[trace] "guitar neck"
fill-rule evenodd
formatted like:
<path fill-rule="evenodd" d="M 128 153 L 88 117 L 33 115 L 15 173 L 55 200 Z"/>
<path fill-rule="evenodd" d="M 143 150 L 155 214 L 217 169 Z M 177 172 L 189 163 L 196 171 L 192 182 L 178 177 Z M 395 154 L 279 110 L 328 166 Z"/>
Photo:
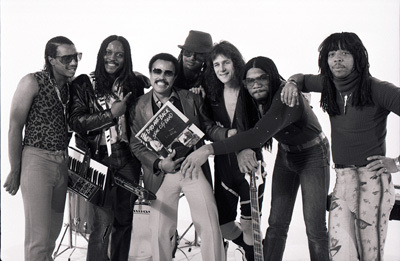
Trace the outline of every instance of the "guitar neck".
<path fill-rule="evenodd" d="M 254 173 L 251 173 L 252 177 L 250 187 L 250 201 L 251 205 L 252 225 L 253 230 L 254 248 L 254 260 L 257 261 L 263 261 L 263 254 L 262 237 L 260 223 L 260 214 L 258 200 L 258 196 L 257 187 L 255 181 Z"/>

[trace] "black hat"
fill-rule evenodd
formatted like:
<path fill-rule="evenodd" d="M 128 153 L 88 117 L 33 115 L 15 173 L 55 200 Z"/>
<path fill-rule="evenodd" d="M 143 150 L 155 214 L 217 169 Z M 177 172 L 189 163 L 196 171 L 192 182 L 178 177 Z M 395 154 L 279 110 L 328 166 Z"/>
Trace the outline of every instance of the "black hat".
<path fill-rule="evenodd" d="M 207 33 L 199 31 L 191 30 L 188 36 L 185 41 L 184 45 L 178 45 L 179 48 L 183 49 L 197 53 L 209 53 L 211 50 L 213 46 L 211 35 Z"/>

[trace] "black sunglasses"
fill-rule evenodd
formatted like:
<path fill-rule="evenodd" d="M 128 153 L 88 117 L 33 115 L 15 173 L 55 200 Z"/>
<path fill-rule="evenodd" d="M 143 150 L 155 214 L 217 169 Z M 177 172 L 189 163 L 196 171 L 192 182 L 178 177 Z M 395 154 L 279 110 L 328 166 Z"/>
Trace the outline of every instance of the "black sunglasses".
<path fill-rule="evenodd" d="M 269 80 L 269 75 L 265 74 L 263 74 L 258 77 L 254 78 L 245 78 L 247 79 L 243 80 L 243 84 L 248 87 L 253 87 L 256 81 L 259 84 L 264 84 L 268 82 Z"/>
<path fill-rule="evenodd" d="M 184 49 L 183 51 L 183 55 L 187 57 L 191 57 L 194 56 L 194 60 L 195 59 L 199 61 L 203 61 L 202 62 L 206 60 L 206 54 L 204 53 L 198 53 L 190 51 Z"/>
<path fill-rule="evenodd" d="M 58 60 L 63 64 L 66 65 L 70 64 L 72 60 L 75 60 L 76 62 L 80 61 L 82 57 L 82 53 L 74 53 L 76 54 L 69 55 L 59 56 L 55 56 L 61 59 Z"/>
<path fill-rule="evenodd" d="M 164 71 L 160 69 L 158 68 L 154 68 L 153 67 L 152 72 L 157 75 L 161 75 L 164 72 L 164 75 L 168 77 L 172 77 L 176 74 L 174 72 L 170 70 L 166 70 Z"/>

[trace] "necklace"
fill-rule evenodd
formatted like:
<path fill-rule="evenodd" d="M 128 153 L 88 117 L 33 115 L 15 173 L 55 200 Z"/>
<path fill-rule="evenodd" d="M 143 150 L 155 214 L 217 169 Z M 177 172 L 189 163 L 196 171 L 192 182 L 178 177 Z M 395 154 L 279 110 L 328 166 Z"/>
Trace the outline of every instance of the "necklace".
<path fill-rule="evenodd" d="M 351 98 L 352 94 L 353 93 L 345 94 L 344 97 L 342 93 L 340 93 L 340 95 L 344 102 L 344 106 L 343 110 L 345 115 L 346 113 L 346 109 L 348 100 Z"/>
<path fill-rule="evenodd" d="M 49 74 L 49 76 L 50 82 L 53 84 L 57 95 L 58 99 L 60 102 L 63 108 L 63 113 L 64 115 L 66 123 L 67 121 L 67 105 L 68 107 L 70 97 L 69 92 L 69 82 L 65 83 L 66 93 L 66 102 L 64 103 L 62 98 L 60 88 L 57 83 L 56 80 L 51 78 Z"/>

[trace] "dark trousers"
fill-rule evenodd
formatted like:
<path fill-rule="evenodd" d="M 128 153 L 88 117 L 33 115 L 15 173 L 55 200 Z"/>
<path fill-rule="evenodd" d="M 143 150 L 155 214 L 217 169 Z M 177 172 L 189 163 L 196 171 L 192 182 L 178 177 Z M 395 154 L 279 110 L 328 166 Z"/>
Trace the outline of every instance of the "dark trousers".
<path fill-rule="evenodd" d="M 267 261 L 277 261 L 282 260 L 288 231 L 298 190 L 301 185 L 303 205 L 303 214 L 305 222 L 310 256 L 310 260 L 314 261 L 318 260 L 329 261 L 328 242 L 328 235 L 326 223 L 326 202 L 329 185 L 329 166 L 330 154 L 328 141 L 324 140 L 323 142 L 305 150 L 296 152 L 287 152 L 280 146 L 277 154 L 272 181 L 272 194 L 270 215 L 268 220 L 269 224 L 264 241 L 264 259 Z"/>
<path fill-rule="evenodd" d="M 120 187 L 113 187 L 103 207 L 96 206 L 92 204 L 94 211 L 93 229 L 89 239 L 87 255 L 87 261 L 101 261 L 105 260 L 120 261 L 124 261 L 128 260 L 132 228 L 133 214 L 133 207 L 137 197 L 128 191 Z M 127 144 L 123 143 L 123 145 L 113 146 L 111 157 L 108 157 L 105 148 L 101 149 L 97 160 L 109 166 L 109 175 L 118 175 L 133 182 L 139 183 L 140 173 L 140 165 L 137 159 L 132 156 Z M 108 256 L 108 248 L 110 235 L 111 233 L 111 260 Z"/>

